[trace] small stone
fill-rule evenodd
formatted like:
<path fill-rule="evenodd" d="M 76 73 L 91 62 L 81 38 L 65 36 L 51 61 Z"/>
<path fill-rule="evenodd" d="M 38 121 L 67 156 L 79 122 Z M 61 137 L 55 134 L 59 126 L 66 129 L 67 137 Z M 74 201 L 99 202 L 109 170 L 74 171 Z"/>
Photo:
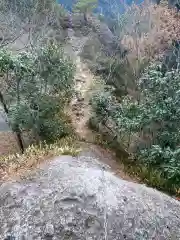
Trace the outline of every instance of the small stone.
<path fill-rule="evenodd" d="M 82 112 L 76 112 L 76 115 L 77 117 L 84 116 L 84 113 Z"/>
<path fill-rule="evenodd" d="M 74 111 L 78 110 L 78 106 L 73 106 L 72 110 Z"/>
<path fill-rule="evenodd" d="M 78 76 L 75 80 L 78 82 L 82 82 L 82 79 L 79 77 Z"/>
<path fill-rule="evenodd" d="M 78 96 L 77 101 L 81 102 L 84 101 L 84 97 L 79 97 Z"/>
<path fill-rule="evenodd" d="M 53 237 L 54 233 L 54 227 L 51 223 L 47 223 L 45 227 L 44 234 L 46 237 Z"/>

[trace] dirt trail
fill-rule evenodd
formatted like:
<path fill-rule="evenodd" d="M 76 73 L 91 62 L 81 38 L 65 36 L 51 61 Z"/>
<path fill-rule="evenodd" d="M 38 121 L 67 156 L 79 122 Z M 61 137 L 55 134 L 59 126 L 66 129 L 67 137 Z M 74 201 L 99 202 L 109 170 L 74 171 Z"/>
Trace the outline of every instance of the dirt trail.
<path fill-rule="evenodd" d="M 76 93 L 71 103 L 71 113 L 72 123 L 77 133 L 81 139 L 85 139 L 92 140 L 92 131 L 88 128 L 87 124 L 90 117 L 91 112 L 91 108 L 89 104 L 90 96 L 90 89 L 94 81 L 94 77 L 93 75 L 88 68 L 85 63 L 81 62 L 81 60 L 79 56 L 77 56 L 76 61 L 76 66 L 75 85 Z"/>
<path fill-rule="evenodd" d="M 75 89 L 76 93 L 70 104 L 70 108 L 68 109 L 68 113 L 71 118 L 72 124 L 76 132 L 82 141 L 83 153 L 85 157 L 92 156 L 110 167 L 111 171 L 122 179 L 130 181 L 137 182 L 138 181 L 125 173 L 123 165 L 120 161 L 118 162 L 114 153 L 96 144 L 95 143 L 96 134 L 88 127 L 88 121 L 91 115 L 92 111 L 91 107 L 89 104 L 90 98 L 91 98 L 95 83 L 97 83 L 97 77 L 95 77 L 89 69 L 87 65 L 81 60 L 80 55 L 84 46 L 88 40 L 90 36 L 83 37 L 79 37 L 75 36 L 75 32 L 71 28 L 69 31 L 69 40 L 65 49 L 66 53 L 72 58 L 75 63 L 76 67 L 75 82 Z"/>
<path fill-rule="evenodd" d="M 93 157 L 97 159 L 101 162 L 108 165 L 113 173 L 118 176 L 122 179 L 133 182 L 137 182 L 137 180 L 127 175 L 124 170 L 123 164 L 117 161 L 116 157 L 114 153 L 98 145 L 93 144 L 95 138 L 95 134 L 92 130 L 88 128 L 88 121 L 91 115 L 92 111 L 90 104 L 89 106 L 89 101 L 91 97 L 92 92 L 92 88 L 95 79 L 93 75 L 88 68 L 86 64 L 82 62 L 79 56 L 77 54 L 76 62 L 76 66 L 75 85 L 76 93 L 71 103 L 70 112 L 72 123 L 77 134 L 79 135 L 80 139 L 85 140 L 90 143 L 85 143 L 82 154 L 87 157 Z"/>

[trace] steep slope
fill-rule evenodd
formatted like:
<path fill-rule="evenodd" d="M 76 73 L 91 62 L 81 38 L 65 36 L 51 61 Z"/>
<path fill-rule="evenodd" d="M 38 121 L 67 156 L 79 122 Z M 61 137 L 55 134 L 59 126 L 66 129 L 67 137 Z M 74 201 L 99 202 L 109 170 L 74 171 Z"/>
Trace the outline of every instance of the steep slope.
<path fill-rule="evenodd" d="M 113 12 L 123 12 L 124 10 L 124 4 L 131 5 L 132 1 L 133 0 L 127 0 L 123 1 L 117 0 L 99 0 L 98 3 L 98 9 L 97 7 L 96 11 L 104 14 L 110 16 L 112 16 Z M 74 3 L 74 1 L 72 0 L 58 0 L 58 2 L 64 6 L 69 10 L 71 10 Z M 143 0 L 139 0 L 135 2 L 137 3 L 138 4 L 144 1 Z"/>
<path fill-rule="evenodd" d="M 90 91 L 89 93 L 90 88 L 94 81 L 94 77 L 86 65 L 86 64 L 82 63 L 80 58 L 81 57 L 77 56 L 76 63 L 76 73 L 75 78 L 76 86 L 76 94 L 71 104 L 72 112 L 71 116 L 72 118 L 72 123 L 78 135 L 83 139 L 89 139 L 90 136 L 91 138 L 92 132 L 88 129 L 87 124 L 90 117 L 91 111 L 91 109 L 89 104 L 90 96 Z"/>
<path fill-rule="evenodd" d="M 84 36 L 76 36 L 75 30 L 69 29 L 68 33 L 69 39 L 65 48 L 65 51 L 73 58 L 76 68 L 76 72 L 74 80 L 75 82 L 75 93 L 73 98 L 68 109 L 68 112 L 72 121 L 72 124 L 76 132 L 81 139 L 86 139 L 91 138 L 92 132 L 88 129 L 87 124 L 88 121 L 90 116 L 91 110 L 89 105 L 90 95 L 90 88 L 94 81 L 94 77 L 93 75 L 88 68 L 88 67 L 81 59 L 79 55 L 80 55 L 84 46 L 91 36 L 90 35 Z"/>

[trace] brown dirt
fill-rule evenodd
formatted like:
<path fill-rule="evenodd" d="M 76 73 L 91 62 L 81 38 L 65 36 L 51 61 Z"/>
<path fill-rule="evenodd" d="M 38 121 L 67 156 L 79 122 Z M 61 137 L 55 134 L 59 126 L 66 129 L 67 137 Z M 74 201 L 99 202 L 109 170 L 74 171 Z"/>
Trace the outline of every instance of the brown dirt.
<path fill-rule="evenodd" d="M 88 121 L 90 117 L 91 113 L 89 102 L 90 98 L 89 91 L 94 81 L 94 77 L 86 65 L 86 64 L 82 63 L 79 56 L 77 56 L 76 64 L 77 68 L 75 78 L 75 86 L 77 94 L 72 101 L 70 110 L 70 114 L 73 126 L 81 139 L 87 139 L 91 138 L 92 133 L 90 129 L 87 126 Z"/>
<path fill-rule="evenodd" d="M 93 75 L 85 64 L 81 62 L 80 58 L 77 56 L 76 64 L 77 68 L 75 79 L 76 90 L 79 96 L 74 98 L 71 104 L 70 111 L 70 115 L 73 126 L 80 139 L 90 143 L 86 144 L 85 142 L 85 148 L 92 154 L 102 162 L 110 166 L 111 170 L 118 176 L 122 179 L 133 182 L 137 182 L 138 181 L 129 176 L 125 173 L 123 164 L 116 158 L 114 153 L 111 151 L 103 148 L 98 145 L 91 144 L 95 142 L 96 134 L 92 130 L 88 128 L 88 124 L 87 124 L 92 112 L 89 102 L 91 95 L 91 88 L 94 83 L 94 77 Z"/>
<path fill-rule="evenodd" d="M 0 132 L 0 156 L 5 155 L 12 154 L 18 152 L 19 150 L 16 140 L 15 135 L 11 132 Z"/>

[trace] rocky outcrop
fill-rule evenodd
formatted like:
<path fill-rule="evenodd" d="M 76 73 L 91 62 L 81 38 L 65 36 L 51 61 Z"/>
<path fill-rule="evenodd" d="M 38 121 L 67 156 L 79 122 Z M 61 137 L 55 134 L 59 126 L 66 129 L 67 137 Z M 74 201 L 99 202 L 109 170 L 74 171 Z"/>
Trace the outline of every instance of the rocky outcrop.
<path fill-rule="evenodd" d="M 127 50 L 125 49 L 117 38 L 109 28 L 107 24 L 106 23 L 99 20 L 98 18 L 91 15 L 87 17 L 87 20 L 84 19 L 83 15 L 79 14 L 69 14 L 64 20 L 63 24 L 63 28 L 71 28 L 74 30 L 77 35 L 78 31 L 83 36 L 88 36 L 95 37 L 95 39 L 99 40 L 99 41 L 101 45 L 99 50 L 105 52 L 107 56 L 114 56 L 118 55 L 118 56 L 123 58 L 127 53 Z"/>
<path fill-rule="evenodd" d="M 83 240 L 113 240 L 126 239 L 131 240 L 144 239 L 180 239 L 180 204 L 176 201 L 168 196 L 157 191 L 138 184 L 133 183 L 122 180 L 114 176 L 107 168 L 91 157 L 82 157 L 75 158 L 64 156 L 55 159 L 50 163 L 41 166 L 40 169 L 29 176 L 19 181 L 11 182 L 2 184 L 0 190 L 0 239 L 8 239 L 8 235 L 13 236 L 15 240 L 26 239 L 49 239 L 58 240 L 62 239 Z"/>

